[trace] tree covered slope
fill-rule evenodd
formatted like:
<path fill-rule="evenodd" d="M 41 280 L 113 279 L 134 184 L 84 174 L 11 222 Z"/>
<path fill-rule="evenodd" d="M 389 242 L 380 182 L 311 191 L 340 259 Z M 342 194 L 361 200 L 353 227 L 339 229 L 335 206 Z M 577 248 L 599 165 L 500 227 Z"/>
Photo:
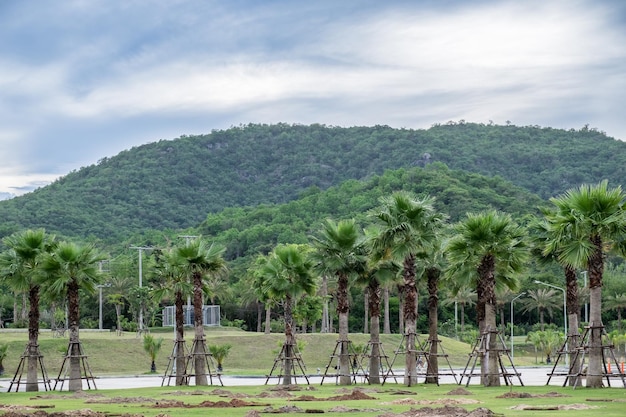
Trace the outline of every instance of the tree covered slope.
<path fill-rule="evenodd" d="M 193 227 L 204 221 L 208 213 L 216 213 L 228 207 L 252 206 L 292 201 L 311 187 L 326 189 L 350 179 L 365 179 L 389 169 L 428 165 L 434 162 L 442 162 L 451 168 L 501 177 L 544 198 L 558 194 L 583 182 L 597 182 L 606 177 L 614 185 L 621 183 L 626 170 L 626 145 L 594 130 L 569 131 L 536 127 L 492 126 L 464 123 L 433 126 L 427 130 L 394 129 L 384 126 L 343 128 L 318 125 L 248 125 L 197 136 L 186 136 L 173 140 L 165 140 L 133 148 L 95 164 L 70 173 L 52 184 L 20 197 L 0 202 L 0 237 L 21 228 L 44 227 L 51 232 L 73 237 L 93 237 L 112 242 L 146 229 L 164 230 Z"/>

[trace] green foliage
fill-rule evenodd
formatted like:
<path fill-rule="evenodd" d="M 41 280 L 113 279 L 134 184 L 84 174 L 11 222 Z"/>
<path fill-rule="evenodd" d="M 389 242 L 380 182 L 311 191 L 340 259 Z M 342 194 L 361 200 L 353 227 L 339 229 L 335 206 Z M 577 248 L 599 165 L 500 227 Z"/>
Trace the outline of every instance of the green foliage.
<path fill-rule="evenodd" d="M 218 367 L 218 371 L 223 371 L 223 361 L 228 355 L 233 345 L 228 344 L 218 345 L 213 345 L 209 344 L 208 347 L 209 351 L 216 361 Z"/>
<path fill-rule="evenodd" d="M 0 344 L 0 364 L 2 364 L 2 363 L 7 356 L 8 354 L 8 350 L 9 346 L 8 343 L 4 343 Z"/>
<path fill-rule="evenodd" d="M 489 186 L 503 178 L 544 198 L 556 195 L 583 182 L 594 183 L 606 178 L 612 183 L 620 183 L 626 176 L 626 145 L 592 129 L 568 131 L 534 126 L 521 127 L 460 123 L 450 123 L 425 130 L 395 129 L 385 126 L 340 128 L 317 125 L 246 125 L 197 136 L 184 136 L 174 140 L 163 140 L 130 149 L 68 174 L 51 184 L 26 195 L 0 203 L 0 217 L 4 220 L 0 234 L 5 235 L 24 228 L 40 227 L 63 236 L 84 239 L 98 238 L 111 243 L 142 235 L 147 240 L 155 240 L 153 230 L 177 230 L 192 227 L 203 221 L 207 213 L 217 213 L 228 207 L 241 207 L 284 203 L 299 198 L 314 198 L 317 192 L 353 179 L 360 180 L 383 174 L 386 170 L 444 164 L 455 170 L 463 170 L 492 177 L 471 176 L 465 179 L 475 193 L 451 183 L 446 189 L 435 186 L 425 191 L 447 205 L 457 198 L 466 203 L 462 213 L 448 213 L 454 218 L 466 211 L 477 211 L 471 200 L 482 200 L 491 189 L 505 199 L 506 195 Z M 294 243 L 289 228 L 275 228 L 273 236 L 281 243 Z M 372 200 L 363 195 L 353 194 L 351 204 L 365 211 Z M 401 187 L 401 183 L 388 183 L 382 191 L 388 193 Z M 315 210 L 329 211 L 333 206 L 318 206 Z"/>
<path fill-rule="evenodd" d="M 157 355 L 161 348 L 164 339 L 162 337 L 157 339 L 153 335 L 149 334 L 145 334 L 143 337 L 143 349 L 148 355 L 151 361 L 151 372 L 156 372 L 156 367 L 155 363 Z"/>

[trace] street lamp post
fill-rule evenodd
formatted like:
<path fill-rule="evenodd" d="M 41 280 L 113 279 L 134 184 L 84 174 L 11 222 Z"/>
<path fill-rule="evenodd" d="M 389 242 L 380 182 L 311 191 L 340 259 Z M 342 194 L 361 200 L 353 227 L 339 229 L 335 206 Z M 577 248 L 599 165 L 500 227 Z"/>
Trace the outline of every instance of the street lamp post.
<path fill-rule="evenodd" d="M 139 254 L 139 288 L 142 288 L 142 255 L 144 250 L 149 250 L 154 249 L 151 247 L 130 246 L 130 249 L 138 250 Z M 139 307 L 139 321 L 138 325 L 140 334 L 143 330 L 143 303 Z"/>
<path fill-rule="evenodd" d="M 104 284 L 100 285 L 96 285 L 99 290 L 99 330 L 103 330 L 103 316 L 102 311 L 103 303 L 102 288 L 105 287 L 109 287 L 112 285 L 110 284 Z"/>
<path fill-rule="evenodd" d="M 511 328 L 510 332 L 511 344 L 511 357 L 513 360 L 514 356 L 514 340 L 513 342 L 514 333 L 513 328 L 514 330 L 514 308 L 513 308 L 515 300 L 516 300 L 526 294 L 526 292 L 522 292 L 511 300 L 510 313 L 510 320 Z"/>
<path fill-rule="evenodd" d="M 536 284 L 540 284 L 562 291 L 563 293 L 563 298 L 564 318 L 565 340 L 565 349 L 568 353 L 568 334 L 567 315 L 566 290 L 563 288 L 547 283 L 540 281 L 536 280 L 534 281 Z M 566 366 L 567 365 L 568 359 L 568 355 L 565 355 Z"/>

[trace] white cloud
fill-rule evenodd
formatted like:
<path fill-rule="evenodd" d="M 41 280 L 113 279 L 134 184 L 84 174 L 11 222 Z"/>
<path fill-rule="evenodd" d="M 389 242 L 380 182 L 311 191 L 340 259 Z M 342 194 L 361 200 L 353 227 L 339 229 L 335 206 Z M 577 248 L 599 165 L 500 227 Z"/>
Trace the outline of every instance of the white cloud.
<path fill-rule="evenodd" d="M 424 127 L 449 120 L 496 121 L 570 128 L 589 124 L 626 140 L 621 112 L 626 88 L 626 29 L 619 22 L 619 1 L 486 1 L 430 3 L 428 7 L 419 2 L 317 2 L 304 5 L 287 2 L 205 2 L 180 0 L 176 4 L 102 1 L 44 2 L 25 14 L 28 3 L 14 3 L 0 20 L 0 36 L 16 41 L 0 45 L 0 141 L 19 176 L 3 171 L 0 192 L 12 185 L 56 177 L 63 167 L 80 167 L 110 154 L 146 141 L 146 137 L 171 139 L 170 133 L 200 133 L 234 124 L 253 122 L 315 122 L 338 125 L 387 124 L 400 127 Z"/>

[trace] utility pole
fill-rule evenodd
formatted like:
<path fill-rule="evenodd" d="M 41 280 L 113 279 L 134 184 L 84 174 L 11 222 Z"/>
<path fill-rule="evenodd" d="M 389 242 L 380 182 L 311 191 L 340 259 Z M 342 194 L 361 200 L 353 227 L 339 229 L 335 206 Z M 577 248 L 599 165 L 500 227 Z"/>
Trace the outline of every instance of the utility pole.
<path fill-rule="evenodd" d="M 103 330 L 103 313 L 102 309 L 103 305 L 102 288 L 105 287 L 109 287 L 112 285 L 110 284 L 101 284 L 96 286 L 99 290 L 99 330 Z M 109 265 L 109 260 L 101 260 L 103 261 L 99 261 L 99 274 L 102 274 L 103 272 L 107 272 L 110 270 L 108 269 L 104 269 L 103 265 L 105 264 Z"/>
<path fill-rule="evenodd" d="M 154 249 L 151 247 L 130 246 L 130 249 L 139 250 L 139 288 L 142 288 L 142 254 L 144 250 L 149 250 Z M 143 332 L 143 302 L 142 300 L 139 310 L 139 333 Z"/>

